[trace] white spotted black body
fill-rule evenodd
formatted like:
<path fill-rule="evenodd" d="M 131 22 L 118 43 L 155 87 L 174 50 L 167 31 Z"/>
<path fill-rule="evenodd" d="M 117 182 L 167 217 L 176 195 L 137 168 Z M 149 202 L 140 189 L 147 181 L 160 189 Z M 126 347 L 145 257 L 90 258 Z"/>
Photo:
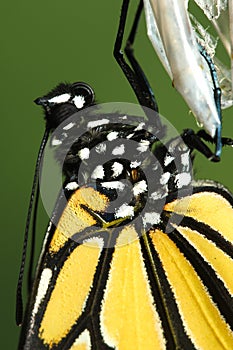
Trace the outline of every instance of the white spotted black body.
<path fill-rule="evenodd" d="M 108 215 L 108 220 L 120 217 L 134 217 L 141 212 L 147 202 L 148 211 L 157 214 L 155 224 L 158 224 L 161 211 L 168 194 L 189 186 L 192 180 L 192 164 L 190 156 L 191 149 L 183 141 L 180 136 L 163 145 L 160 141 L 165 135 L 165 126 L 159 130 L 154 127 L 152 116 L 149 121 L 142 117 L 130 116 L 114 112 L 102 116 L 98 106 L 94 106 L 94 97 L 86 96 L 88 103 L 83 96 L 72 96 L 73 86 L 77 89 L 78 83 L 60 85 L 49 94 L 39 99 L 45 107 L 47 122 L 56 126 L 62 118 L 66 117 L 53 133 L 51 139 L 51 146 L 56 147 L 56 159 L 62 163 L 63 172 L 66 177 L 64 186 L 67 191 L 88 185 L 96 187 L 99 191 L 108 195 L 112 198 L 121 197 L 122 205 L 118 208 L 112 208 L 112 215 Z M 84 103 L 79 110 L 75 104 L 75 100 L 80 100 Z M 85 91 L 93 93 L 92 88 L 85 84 Z M 153 226 L 153 221 L 148 223 L 144 217 L 144 224 Z M 153 118 L 159 118 L 158 114 L 154 112 Z M 82 106 L 93 106 L 86 109 Z M 110 158 L 103 163 L 104 158 Z M 150 188 L 148 197 L 148 184 Z M 84 84 L 80 83 L 83 90 Z M 132 184 L 129 187 L 128 181 Z M 67 100 L 68 96 L 72 97 Z"/>

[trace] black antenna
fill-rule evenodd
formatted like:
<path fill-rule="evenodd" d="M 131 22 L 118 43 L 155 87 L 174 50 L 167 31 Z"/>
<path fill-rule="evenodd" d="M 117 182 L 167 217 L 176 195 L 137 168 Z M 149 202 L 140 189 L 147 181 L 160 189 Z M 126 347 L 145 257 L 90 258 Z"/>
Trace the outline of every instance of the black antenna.
<path fill-rule="evenodd" d="M 49 135 L 50 130 L 47 125 L 41 142 L 39 150 L 35 167 L 33 182 L 27 215 L 24 237 L 22 256 L 18 280 L 16 295 L 16 324 L 21 326 L 23 317 L 23 309 L 22 286 L 25 266 L 27 246 L 28 243 L 29 231 L 31 220 L 31 216 L 34 202 L 35 204 L 36 208 L 38 204 L 39 190 L 37 190 L 38 186 L 38 179 L 39 171 L 43 156 L 44 151 Z M 35 231 L 35 213 L 33 219 L 33 231 Z M 33 237 L 32 248 L 34 245 L 34 239 Z M 36 198 L 34 197 L 36 192 Z M 29 271 L 29 277 L 31 272 Z"/>
<path fill-rule="evenodd" d="M 34 201 L 34 205 L 32 223 L 32 231 L 31 246 L 30 250 L 29 267 L 28 272 L 27 285 L 28 293 L 30 293 L 32 285 L 33 278 L 32 277 L 33 273 L 33 269 L 35 252 L 36 225 L 37 218 L 38 206 L 40 194 L 40 189 L 38 185 L 37 183 L 37 185 L 36 192 Z"/>

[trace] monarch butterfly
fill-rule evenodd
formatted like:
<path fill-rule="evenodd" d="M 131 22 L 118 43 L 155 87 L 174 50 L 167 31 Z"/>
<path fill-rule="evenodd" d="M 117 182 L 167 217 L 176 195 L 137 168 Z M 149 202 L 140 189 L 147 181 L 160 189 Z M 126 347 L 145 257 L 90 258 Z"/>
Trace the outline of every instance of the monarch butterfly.
<path fill-rule="evenodd" d="M 223 186 L 210 181 L 192 181 L 192 150 L 196 149 L 212 160 L 217 160 L 211 151 L 193 131 L 185 130 L 182 135 L 161 143 L 166 133 L 157 112 L 158 108 L 150 87 L 133 54 L 131 47 L 136 29 L 134 24 L 126 51 L 132 67 L 128 66 L 120 52 L 129 1 L 124 1 L 114 52 L 116 58 L 133 88 L 148 120 L 114 112 L 102 115 L 100 109 L 94 103 L 94 92 L 87 83 L 61 84 L 35 102 L 44 107 L 47 134 L 52 131 L 51 144 L 56 147 L 56 155 L 63 167 L 65 181 L 47 231 L 31 294 L 24 317 L 19 349 L 56 349 L 60 350 L 101 349 L 231 349 L 233 345 L 232 320 L 233 313 L 231 268 L 233 263 L 232 256 L 233 197 Z M 112 156 L 104 164 L 105 154 Z M 131 150 L 125 149 L 130 144 Z"/>

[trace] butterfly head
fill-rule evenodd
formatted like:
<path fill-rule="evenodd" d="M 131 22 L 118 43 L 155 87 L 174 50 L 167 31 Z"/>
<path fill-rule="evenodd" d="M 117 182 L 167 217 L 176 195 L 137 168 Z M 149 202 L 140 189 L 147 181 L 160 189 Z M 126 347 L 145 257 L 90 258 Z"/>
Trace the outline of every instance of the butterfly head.
<path fill-rule="evenodd" d="M 92 88 L 87 84 L 82 82 L 77 82 L 72 84 L 62 83 L 57 86 L 45 96 L 37 98 L 34 102 L 38 105 L 40 105 L 44 108 L 45 114 L 45 118 L 48 124 L 50 129 L 54 129 L 73 114 L 80 110 L 85 108 L 94 104 L 94 92 Z"/>

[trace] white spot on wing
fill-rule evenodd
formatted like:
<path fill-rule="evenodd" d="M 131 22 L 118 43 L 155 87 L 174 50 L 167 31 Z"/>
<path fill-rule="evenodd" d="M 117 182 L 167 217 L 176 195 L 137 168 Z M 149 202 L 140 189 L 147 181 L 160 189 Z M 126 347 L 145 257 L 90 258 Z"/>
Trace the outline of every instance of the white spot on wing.
<path fill-rule="evenodd" d="M 86 147 L 86 148 L 81 149 L 78 153 L 79 156 L 82 160 L 87 159 L 89 158 L 90 152 L 89 148 Z"/>
<path fill-rule="evenodd" d="M 79 109 L 83 108 L 84 104 L 85 104 L 85 100 L 83 96 L 81 95 L 77 95 L 79 96 L 75 96 L 73 99 L 73 101 L 76 107 Z"/>
<path fill-rule="evenodd" d="M 122 173 L 123 169 L 123 165 L 122 164 L 118 162 L 114 162 L 112 165 L 113 177 L 117 177 L 118 176 Z"/>
<path fill-rule="evenodd" d="M 114 131 L 112 132 L 111 132 L 107 135 L 107 139 L 110 141 L 115 140 L 113 139 L 117 139 L 118 136 L 118 132 Z"/>
<path fill-rule="evenodd" d="M 88 245 L 89 246 L 101 248 L 99 249 L 102 250 L 104 245 L 104 241 L 103 238 L 99 237 L 92 237 L 94 238 L 89 238 L 84 240 L 83 243 L 84 244 Z"/>
<path fill-rule="evenodd" d="M 142 180 L 138 182 L 134 185 L 133 190 L 133 192 L 135 196 L 146 191 L 147 189 L 147 184 L 145 180 Z"/>
<path fill-rule="evenodd" d="M 70 98 L 71 97 L 70 94 L 66 93 L 65 94 L 59 95 L 52 98 L 47 101 L 50 103 L 58 103 L 56 104 L 63 103 L 68 102 L 68 101 Z"/>
<path fill-rule="evenodd" d="M 115 147 L 112 152 L 113 155 L 120 155 L 124 154 L 125 150 L 125 147 L 123 143 L 122 145 Z"/>
<path fill-rule="evenodd" d="M 48 268 L 45 268 L 42 272 L 38 288 L 34 306 L 32 313 L 35 316 L 37 314 L 39 306 L 46 294 L 52 275 L 52 270 Z"/>
<path fill-rule="evenodd" d="M 115 215 L 116 218 L 133 217 L 134 215 L 134 207 L 126 204 L 125 202 L 124 204 L 117 209 Z"/>
<path fill-rule="evenodd" d="M 105 174 L 104 169 L 102 165 L 98 165 L 94 170 L 91 176 L 94 179 L 103 179 Z"/>
<path fill-rule="evenodd" d="M 109 124 L 109 120 L 107 119 L 104 119 L 100 120 L 92 121 L 88 122 L 87 127 L 89 128 L 93 128 L 97 126 L 100 126 L 105 124 Z"/>
<path fill-rule="evenodd" d="M 75 347 L 79 347 L 79 346 L 83 347 L 83 344 L 85 349 L 86 350 L 91 350 L 91 343 L 90 334 L 88 330 L 86 328 L 75 341 L 72 345 L 71 348 Z"/>

